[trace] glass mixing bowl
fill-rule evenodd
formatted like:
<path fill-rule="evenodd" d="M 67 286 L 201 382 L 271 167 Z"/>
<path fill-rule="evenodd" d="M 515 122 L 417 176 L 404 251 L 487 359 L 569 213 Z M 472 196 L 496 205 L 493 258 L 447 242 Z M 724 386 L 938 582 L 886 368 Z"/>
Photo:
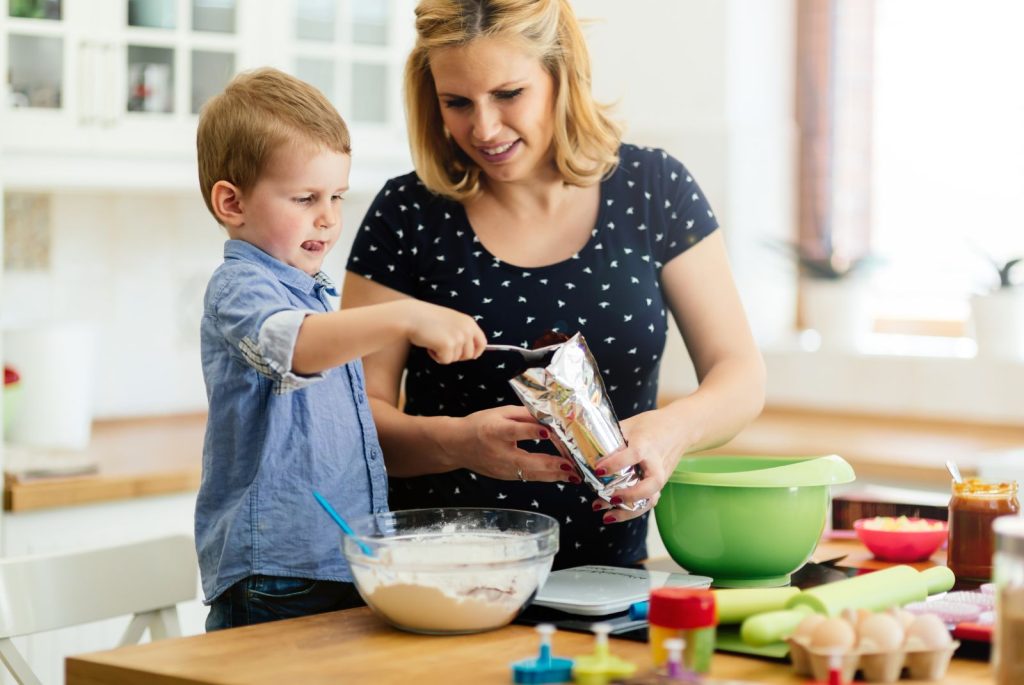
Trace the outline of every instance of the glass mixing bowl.
<path fill-rule="evenodd" d="M 350 521 L 355 536 L 342 536 L 342 547 L 361 596 L 378 615 L 399 629 L 425 634 L 453 634 L 472 633 L 498 628 L 510 623 L 531 600 L 546 579 L 558 548 L 558 522 L 545 514 L 514 510 L 462 508 L 440 508 L 397 511 L 378 514 Z"/>

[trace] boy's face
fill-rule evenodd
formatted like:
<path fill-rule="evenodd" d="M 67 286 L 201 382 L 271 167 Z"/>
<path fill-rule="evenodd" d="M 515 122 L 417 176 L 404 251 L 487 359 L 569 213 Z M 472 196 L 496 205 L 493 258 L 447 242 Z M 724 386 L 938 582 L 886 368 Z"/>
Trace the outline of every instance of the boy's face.
<path fill-rule="evenodd" d="M 253 188 L 241 198 L 242 221 L 237 227 L 227 229 L 230 237 L 249 242 L 275 258 L 312 276 L 320 271 L 325 257 L 336 243 L 342 227 L 341 204 L 343 194 L 348 190 L 351 159 L 347 154 L 324 149 L 314 149 L 305 144 L 285 145 L 273 153 L 262 175 Z"/>

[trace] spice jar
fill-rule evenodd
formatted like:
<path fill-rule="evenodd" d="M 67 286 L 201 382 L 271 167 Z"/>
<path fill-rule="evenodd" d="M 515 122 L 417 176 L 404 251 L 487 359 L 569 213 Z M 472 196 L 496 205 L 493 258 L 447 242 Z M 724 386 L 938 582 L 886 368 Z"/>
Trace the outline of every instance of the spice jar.
<path fill-rule="evenodd" d="M 651 590 L 648 613 L 649 637 L 652 659 L 656 668 L 666 668 L 669 655 L 665 648 L 665 640 L 676 638 L 684 640 L 682 664 L 685 669 L 699 673 L 708 673 L 714 648 L 717 618 L 713 591 L 684 588 L 664 587 Z"/>
<path fill-rule="evenodd" d="M 1017 496 L 1017 483 L 1013 481 L 992 483 L 973 478 L 952 484 L 952 495 L 949 504 L 948 545 L 947 564 L 959 580 L 964 579 L 988 582 L 992 575 L 992 561 L 995 548 L 992 525 L 997 517 L 1019 513 L 1020 506 Z"/>
<path fill-rule="evenodd" d="M 1024 518 L 1017 516 L 1007 516 L 996 519 L 993 525 L 995 535 L 994 578 L 996 589 L 996 621 L 993 639 L 992 660 L 996 685 L 1018 685 L 1024 682 Z"/>

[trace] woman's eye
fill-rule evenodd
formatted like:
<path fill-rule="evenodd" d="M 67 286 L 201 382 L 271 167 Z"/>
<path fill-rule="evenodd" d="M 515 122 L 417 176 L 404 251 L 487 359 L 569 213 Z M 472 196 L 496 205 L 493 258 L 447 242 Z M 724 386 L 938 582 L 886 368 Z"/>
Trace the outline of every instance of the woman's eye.
<path fill-rule="evenodd" d="M 523 92 L 523 88 L 518 88 L 518 89 L 503 91 L 497 91 L 494 93 L 496 98 L 500 100 L 511 100 L 517 97 Z"/>
<path fill-rule="evenodd" d="M 444 100 L 444 104 L 446 108 L 457 109 L 466 107 L 469 103 L 468 99 L 462 98 L 453 98 Z"/>
<path fill-rule="evenodd" d="M 332 196 L 332 201 L 335 201 L 340 202 L 344 200 L 344 196 L 340 194 L 336 194 Z"/>
<path fill-rule="evenodd" d="M 303 196 L 295 198 L 295 201 L 300 204 L 309 204 L 314 200 L 313 196 Z"/>

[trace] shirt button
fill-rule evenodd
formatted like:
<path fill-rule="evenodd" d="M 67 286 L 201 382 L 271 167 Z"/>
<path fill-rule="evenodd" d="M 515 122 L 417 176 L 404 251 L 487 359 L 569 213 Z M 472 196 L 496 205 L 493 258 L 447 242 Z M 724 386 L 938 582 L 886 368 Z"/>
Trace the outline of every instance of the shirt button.
<path fill-rule="evenodd" d="M 360 405 L 364 403 L 366 398 L 365 397 L 364 393 L 360 392 L 358 393 L 357 394 L 357 401 Z"/>
<path fill-rule="evenodd" d="M 378 454 L 376 449 L 371 449 L 369 455 L 370 453 L 370 456 L 371 460 L 375 460 L 377 458 Z"/>

